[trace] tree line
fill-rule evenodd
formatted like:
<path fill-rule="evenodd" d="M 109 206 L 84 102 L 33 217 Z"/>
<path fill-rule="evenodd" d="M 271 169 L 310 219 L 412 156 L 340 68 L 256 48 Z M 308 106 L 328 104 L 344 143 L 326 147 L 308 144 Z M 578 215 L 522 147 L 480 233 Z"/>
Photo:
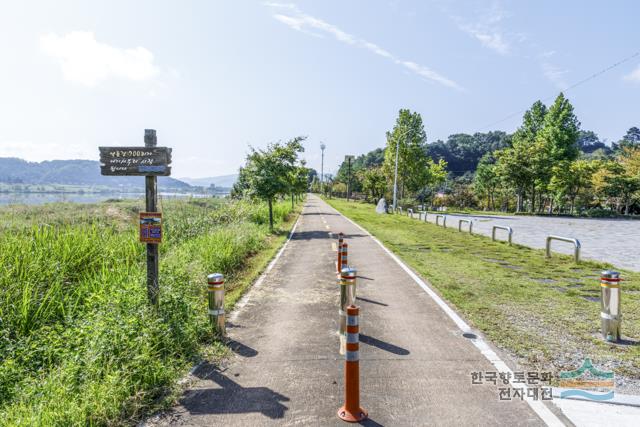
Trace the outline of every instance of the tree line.
<path fill-rule="evenodd" d="M 239 176 L 232 189 L 230 196 L 234 198 L 247 198 L 260 199 L 267 202 L 269 214 L 269 226 L 273 231 L 273 203 L 278 198 L 291 197 L 291 203 L 293 208 L 295 198 L 308 190 L 310 169 L 306 167 L 304 160 L 300 159 L 300 154 L 304 151 L 303 142 L 306 137 L 296 137 L 286 142 L 275 142 L 270 144 L 264 149 L 256 149 L 251 147 L 244 166 L 239 169 Z"/>
<path fill-rule="evenodd" d="M 384 196 L 389 200 L 392 196 L 396 154 L 398 158 L 398 196 L 402 205 L 425 204 L 435 208 L 441 206 L 492 211 L 600 215 L 640 213 L 640 129 L 632 126 L 620 140 L 610 145 L 600 139 L 594 132 L 582 129 L 569 100 L 561 92 L 550 107 L 537 100 L 524 114 L 521 125 L 512 135 L 499 131 L 470 134 L 452 134 L 446 141 L 438 141 L 428 144 L 421 115 L 405 109 L 400 110 L 393 129 L 387 133 L 387 146 L 357 157 L 352 164 L 351 190 L 373 202 Z M 343 162 L 334 178 L 329 176 L 324 190 L 340 193 L 347 192 L 347 166 Z M 316 178 L 312 184 L 314 189 L 320 190 L 319 182 Z"/>

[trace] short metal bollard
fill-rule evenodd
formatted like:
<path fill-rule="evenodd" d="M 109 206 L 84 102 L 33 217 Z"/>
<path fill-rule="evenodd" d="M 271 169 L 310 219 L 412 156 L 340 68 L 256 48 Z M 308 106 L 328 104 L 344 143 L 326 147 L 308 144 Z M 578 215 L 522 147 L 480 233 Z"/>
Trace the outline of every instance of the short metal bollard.
<path fill-rule="evenodd" d="M 208 313 L 214 334 L 223 337 L 226 335 L 224 301 L 224 276 L 219 273 L 216 273 L 208 275 Z"/>
<path fill-rule="evenodd" d="M 339 310 L 340 318 L 340 328 L 339 332 L 341 336 L 345 336 L 346 326 L 346 308 L 350 305 L 355 304 L 356 300 L 356 282 L 357 270 L 352 267 L 347 267 L 341 270 L 339 285 L 340 283 L 340 306 Z"/>
<path fill-rule="evenodd" d="M 461 232 L 462 230 L 462 223 L 468 223 L 468 230 L 470 234 L 473 234 L 472 230 L 473 226 L 473 222 L 471 220 L 467 219 L 459 219 L 458 222 L 458 231 Z"/>
<path fill-rule="evenodd" d="M 443 219 L 443 223 L 442 225 L 445 229 L 446 227 L 446 219 L 447 219 L 446 215 L 438 215 L 440 214 L 436 215 L 436 220 L 435 224 L 437 225 L 441 225 L 439 223 L 439 219 L 441 218 Z"/>
<path fill-rule="evenodd" d="M 620 278 L 618 272 L 606 270 L 601 272 L 601 314 L 601 329 L 603 337 L 606 341 L 615 342 L 621 340 L 621 322 L 622 318 L 621 311 L 621 304 Z"/>
<path fill-rule="evenodd" d="M 347 337 L 344 374 L 344 388 L 345 392 L 344 399 L 344 404 L 337 412 L 338 417 L 344 421 L 349 422 L 359 422 L 367 418 L 367 411 L 360 406 L 359 379 L 360 378 L 359 371 L 359 308 L 354 305 L 347 306 Z"/>
<path fill-rule="evenodd" d="M 576 263 L 579 263 L 580 258 L 581 244 L 578 239 L 570 238 L 554 235 L 549 235 L 546 240 L 546 257 L 549 258 L 551 257 L 551 241 L 554 240 L 566 242 L 574 244 L 574 259 Z"/>
<path fill-rule="evenodd" d="M 342 267 L 342 248 L 344 241 L 344 235 L 341 231 L 338 235 L 337 257 L 337 263 L 336 267 L 337 273 L 340 273 L 340 271 Z"/>
<path fill-rule="evenodd" d="M 512 228 L 508 226 L 504 226 L 494 225 L 492 228 L 492 241 L 496 241 L 496 230 L 499 229 L 504 230 L 508 232 L 508 244 L 510 245 L 512 244 L 512 240 L 513 230 Z"/>
<path fill-rule="evenodd" d="M 413 210 L 412 208 L 408 208 L 407 211 L 407 216 L 413 218 Z"/>

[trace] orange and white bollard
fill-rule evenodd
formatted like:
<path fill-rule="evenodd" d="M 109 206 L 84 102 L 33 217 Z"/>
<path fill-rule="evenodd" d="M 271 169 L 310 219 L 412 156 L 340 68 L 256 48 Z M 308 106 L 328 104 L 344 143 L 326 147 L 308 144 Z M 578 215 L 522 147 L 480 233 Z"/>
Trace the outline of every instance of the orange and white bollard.
<path fill-rule="evenodd" d="M 342 246 L 344 242 L 344 235 L 341 231 L 338 235 L 337 257 L 337 263 L 336 267 L 337 269 L 337 273 L 340 273 L 342 264 L 341 260 L 342 258 Z"/>
<path fill-rule="evenodd" d="M 345 404 L 339 409 L 337 414 L 340 419 L 347 422 L 359 422 L 367 418 L 368 414 L 360 405 L 359 380 L 359 327 L 358 320 L 359 308 L 354 305 L 350 305 L 347 309 L 347 336 L 345 364 Z"/>
<path fill-rule="evenodd" d="M 340 348 L 340 354 L 345 354 L 346 348 L 345 346 L 346 342 L 347 316 L 347 307 L 356 304 L 356 282 L 357 270 L 352 267 L 347 267 L 341 271 L 339 280 L 340 290 L 340 302 L 339 313 L 340 317 L 339 324 Z"/>
<path fill-rule="evenodd" d="M 343 269 L 348 268 L 348 243 L 344 242 L 342 245 L 341 250 L 341 255 L 339 272 L 341 272 Z"/>

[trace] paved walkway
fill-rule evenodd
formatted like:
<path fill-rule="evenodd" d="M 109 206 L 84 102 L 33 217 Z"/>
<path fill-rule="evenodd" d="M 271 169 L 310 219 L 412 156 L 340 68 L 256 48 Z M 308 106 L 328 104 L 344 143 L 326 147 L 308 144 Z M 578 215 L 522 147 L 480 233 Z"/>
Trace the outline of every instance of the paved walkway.
<path fill-rule="evenodd" d="M 452 426 L 483 425 L 544 425 L 542 419 L 523 401 L 500 401 L 497 385 L 471 385 L 471 372 L 497 370 L 436 303 L 374 240 L 315 196 L 309 196 L 296 230 L 282 255 L 261 283 L 250 291 L 247 302 L 230 319 L 229 336 L 236 355 L 222 369 L 205 363 L 194 372 L 195 382 L 186 392 L 175 409 L 149 424 L 258 426 L 263 425 L 345 425 L 335 415 L 343 400 L 343 358 L 338 353 L 338 288 L 334 271 L 335 243 L 332 233 L 344 232 L 348 239 L 350 264 L 359 268 L 358 299 L 361 310 L 361 403 L 369 411 L 370 419 L 362 424 L 373 426 L 447 425 Z"/>
<path fill-rule="evenodd" d="M 551 234 L 580 239 L 582 258 L 607 262 L 621 268 L 625 268 L 635 271 L 640 271 L 640 259 L 637 255 L 640 238 L 640 221 L 636 220 L 612 219 L 599 219 L 529 216 L 493 216 L 448 214 L 447 226 L 457 228 L 459 218 L 473 219 L 473 231 L 491 237 L 492 225 L 510 226 L 513 230 L 513 242 L 535 248 L 544 248 L 547 236 Z M 573 254 L 573 244 L 553 241 L 551 250 L 567 254 Z M 497 230 L 497 237 L 503 238 L 507 235 L 505 231 Z M 435 222 L 435 215 L 428 214 L 428 222 Z"/>

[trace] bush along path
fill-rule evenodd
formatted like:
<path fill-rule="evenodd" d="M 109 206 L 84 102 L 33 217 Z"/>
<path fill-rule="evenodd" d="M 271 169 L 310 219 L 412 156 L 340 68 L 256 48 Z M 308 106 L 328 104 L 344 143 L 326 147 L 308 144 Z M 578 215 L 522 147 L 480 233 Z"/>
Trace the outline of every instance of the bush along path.
<path fill-rule="evenodd" d="M 144 245 L 139 243 L 135 219 L 143 203 L 113 201 L 91 205 L 56 204 L 34 207 L 19 206 L 0 209 L 0 399 L 0 425 L 109 425 L 132 424 L 147 414 L 172 403 L 176 393 L 176 381 L 195 363 L 204 357 L 221 357 L 228 350 L 211 336 L 207 315 L 206 275 L 215 271 L 227 275 L 227 310 L 231 308 L 280 247 L 297 216 L 298 206 L 293 209 L 288 201 L 274 205 L 275 233 L 269 233 L 267 204 L 215 199 L 195 200 L 163 202 L 165 242 L 161 245 L 160 306 L 157 312 L 148 305 L 145 286 Z"/>
<path fill-rule="evenodd" d="M 572 370 L 579 366 L 584 358 L 590 358 L 601 368 L 616 372 L 616 393 L 640 395 L 640 273 L 617 269 L 625 280 L 622 284 L 622 335 L 627 339 L 621 346 L 603 342 L 600 333 L 600 272 L 613 266 L 600 262 L 585 261 L 575 264 L 572 257 L 554 254 L 552 258 L 546 259 L 543 251 L 517 245 L 509 246 L 504 242 L 493 242 L 488 237 L 457 232 L 457 223 L 448 225 L 447 229 L 400 215 L 378 215 L 372 205 L 331 199 L 329 204 L 368 230 L 419 274 L 430 282 L 434 288 L 468 320 L 493 342 L 512 355 L 526 368 L 558 373 L 562 370 Z"/>

